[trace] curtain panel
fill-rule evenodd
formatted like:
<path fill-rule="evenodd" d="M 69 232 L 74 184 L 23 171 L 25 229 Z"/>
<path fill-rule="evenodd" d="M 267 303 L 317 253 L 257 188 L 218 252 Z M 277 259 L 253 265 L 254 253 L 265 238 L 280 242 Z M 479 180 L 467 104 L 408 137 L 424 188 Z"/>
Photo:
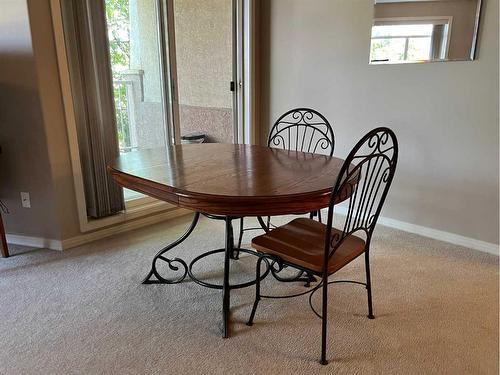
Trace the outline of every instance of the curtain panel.
<path fill-rule="evenodd" d="M 112 77 L 109 54 L 104 4 L 103 0 L 61 0 L 61 9 L 74 106 L 82 171 L 83 175 L 88 216 L 95 218 L 100 218 L 112 215 L 122 211 L 125 207 L 122 188 L 112 181 L 107 171 L 107 165 L 115 159 L 119 154 L 114 107 Z"/>

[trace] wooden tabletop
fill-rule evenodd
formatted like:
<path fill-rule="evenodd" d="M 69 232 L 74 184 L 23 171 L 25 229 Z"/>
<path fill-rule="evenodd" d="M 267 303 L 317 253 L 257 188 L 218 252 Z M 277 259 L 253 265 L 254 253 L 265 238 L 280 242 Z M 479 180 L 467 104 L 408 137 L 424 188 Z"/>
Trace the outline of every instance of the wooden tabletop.
<path fill-rule="evenodd" d="M 343 162 L 342 159 L 322 155 L 282 150 L 258 146 L 212 143 L 214 144 L 190 144 L 132 152 L 122 155 L 108 168 L 115 181 L 123 187 L 137 191 L 184 208 L 211 214 L 237 216 L 278 215 L 313 211 L 328 206 L 331 191 Z"/>

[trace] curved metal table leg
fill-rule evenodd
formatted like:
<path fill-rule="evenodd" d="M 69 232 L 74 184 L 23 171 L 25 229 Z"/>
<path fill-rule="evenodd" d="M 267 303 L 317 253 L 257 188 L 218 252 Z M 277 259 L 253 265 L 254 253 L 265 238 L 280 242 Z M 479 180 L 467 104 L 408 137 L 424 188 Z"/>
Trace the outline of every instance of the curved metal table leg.
<path fill-rule="evenodd" d="M 188 271 L 188 267 L 186 263 L 183 259 L 179 258 L 169 259 L 162 255 L 181 243 L 190 235 L 195 228 L 198 222 L 200 213 L 196 211 L 192 222 L 186 232 L 181 237 L 165 247 L 158 252 L 153 259 L 151 270 L 142 282 L 144 284 L 173 284 L 182 282 L 186 276 Z M 179 277 L 172 279 L 168 279 L 161 276 L 157 270 L 156 263 L 159 260 L 167 263 L 170 269 L 176 272 L 179 271 L 179 266 L 173 265 L 176 263 L 183 267 L 182 273 Z"/>
<path fill-rule="evenodd" d="M 184 260 L 179 258 L 170 259 L 165 257 L 164 254 L 184 241 L 192 233 L 198 222 L 201 213 L 196 212 L 191 224 L 185 233 L 178 239 L 162 249 L 155 255 L 150 272 L 143 281 L 143 284 L 173 284 L 182 282 L 186 276 L 191 277 L 193 281 L 203 286 L 211 288 L 222 289 L 223 293 L 222 319 L 223 323 L 223 330 L 222 334 L 224 338 L 229 337 L 230 299 L 230 293 L 231 289 L 237 289 L 253 285 L 258 281 L 255 280 L 239 284 L 231 285 L 229 281 L 230 265 L 230 260 L 234 258 L 235 251 L 239 252 L 240 248 L 235 248 L 232 221 L 239 218 L 229 216 L 221 217 L 204 214 L 207 217 L 225 221 L 225 248 L 210 251 L 195 258 L 188 266 Z M 204 257 L 222 251 L 224 251 L 224 274 L 222 286 L 201 281 L 192 275 L 191 268 L 196 261 Z M 171 270 L 175 271 L 179 271 L 179 266 L 172 264 L 177 263 L 183 267 L 183 271 L 181 275 L 173 279 L 167 279 L 160 275 L 156 267 L 156 262 L 159 260 L 166 262 Z M 266 260 L 267 269 L 262 276 L 263 279 L 269 272 L 269 265 Z M 252 250 L 240 249 L 246 253 L 255 254 Z"/>
<path fill-rule="evenodd" d="M 243 232 L 247 229 L 244 229 L 244 217 L 240 217 L 239 236 L 238 240 L 238 244 L 235 250 L 235 251 L 241 247 L 243 236 Z M 267 224 L 264 221 L 261 216 L 257 216 L 257 217 L 259 224 L 263 230 L 267 233 L 269 231 L 270 225 L 270 217 L 268 217 Z M 247 228 L 250 229 L 259 229 L 257 228 Z M 238 258 L 233 258 L 236 259 Z"/>
<path fill-rule="evenodd" d="M 241 248 L 242 241 L 243 237 L 244 227 L 244 217 L 242 217 L 240 218 L 239 231 L 239 236 L 237 248 Z"/>
<path fill-rule="evenodd" d="M 262 228 L 266 233 L 269 232 L 269 227 L 264 221 L 261 216 L 257 216 L 257 219 L 259 223 Z"/>
<path fill-rule="evenodd" d="M 202 213 L 202 215 L 210 219 L 222 221 L 226 221 L 227 217 L 228 216 L 224 216 L 212 214 Z M 237 245 L 239 246 L 235 246 L 233 242 L 233 250 L 231 253 L 230 258 L 234 260 L 238 260 L 239 258 L 239 251 L 241 243 Z M 231 218 L 231 220 L 232 220 L 237 218 Z M 242 234 L 241 229 L 240 230 L 240 234 Z M 243 217 L 241 217 L 241 220 L 243 220 Z M 231 231 L 232 229 L 232 223 L 231 225 Z M 232 233 L 231 236 L 233 237 Z M 241 236 L 240 239 L 241 241 Z"/>

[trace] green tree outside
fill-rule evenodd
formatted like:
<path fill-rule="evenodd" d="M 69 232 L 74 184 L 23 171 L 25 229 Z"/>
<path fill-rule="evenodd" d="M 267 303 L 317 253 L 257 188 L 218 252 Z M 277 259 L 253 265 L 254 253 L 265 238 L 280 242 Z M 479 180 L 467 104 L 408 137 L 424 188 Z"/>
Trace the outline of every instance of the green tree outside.
<path fill-rule="evenodd" d="M 126 84 L 123 80 L 123 72 L 130 69 L 130 30 L 129 7 L 129 0 L 105 0 L 105 11 L 106 15 L 110 58 L 113 80 L 113 91 L 115 106 L 115 112 L 117 127 L 119 146 L 121 150 L 127 150 L 131 147 L 129 126 L 130 124 Z"/>

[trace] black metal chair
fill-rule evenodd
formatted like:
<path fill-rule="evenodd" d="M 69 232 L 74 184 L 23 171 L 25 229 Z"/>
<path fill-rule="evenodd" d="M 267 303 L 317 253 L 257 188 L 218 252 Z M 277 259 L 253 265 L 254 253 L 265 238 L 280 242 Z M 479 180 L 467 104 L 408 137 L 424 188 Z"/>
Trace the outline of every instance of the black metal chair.
<path fill-rule="evenodd" d="M 333 130 L 327 119 L 320 113 L 314 109 L 306 108 L 295 108 L 282 115 L 274 124 L 269 134 L 267 143 L 268 147 L 280 148 L 291 151 L 299 151 L 311 153 L 317 153 L 321 151 L 329 156 L 333 155 L 335 140 Z M 244 232 L 250 230 L 257 230 L 263 228 L 257 227 L 244 228 L 244 218 L 240 218 L 240 227 L 238 243 L 240 249 Z M 317 216 L 321 222 L 321 211 L 310 212 L 310 218 Z M 266 226 L 268 230 L 271 225 L 269 216 L 265 225 L 259 217 L 260 226 Z"/>
<path fill-rule="evenodd" d="M 328 220 L 326 225 L 307 218 L 299 218 L 292 221 L 252 240 L 252 245 L 260 254 L 256 267 L 257 279 L 255 301 L 247 324 L 252 326 L 257 306 L 261 298 L 288 298 L 310 293 L 309 303 L 313 311 L 322 321 L 321 364 L 327 364 L 326 352 L 328 285 L 337 282 L 347 282 L 364 285 L 367 289 L 368 303 L 368 318 L 373 319 L 369 255 L 370 245 L 375 226 L 395 173 L 398 155 L 398 146 L 396 136 L 390 129 L 382 127 L 371 131 L 358 142 L 346 159 L 332 191 L 328 214 Z M 278 272 L 286 265 L 321 277 L 321 281 L 313 288 L 305 292 L 287 296 L 274 296 L 262 295 L 260 289 L 260 276 L 261 262 L 266 258 L 272 260 L 273 267 L 279 267 L 274 271 Z M 366 282 L 337 280 L 329 282 L 327 278 L 364 253 L 365 257 Z M 347 213 L 341 230 L 333 227 L 334 205 L 344 201 L 346 202 Z M 321 314 L 315 310 L 311 302 L 313 294 L 322 286 L 322 310 Z"/>

